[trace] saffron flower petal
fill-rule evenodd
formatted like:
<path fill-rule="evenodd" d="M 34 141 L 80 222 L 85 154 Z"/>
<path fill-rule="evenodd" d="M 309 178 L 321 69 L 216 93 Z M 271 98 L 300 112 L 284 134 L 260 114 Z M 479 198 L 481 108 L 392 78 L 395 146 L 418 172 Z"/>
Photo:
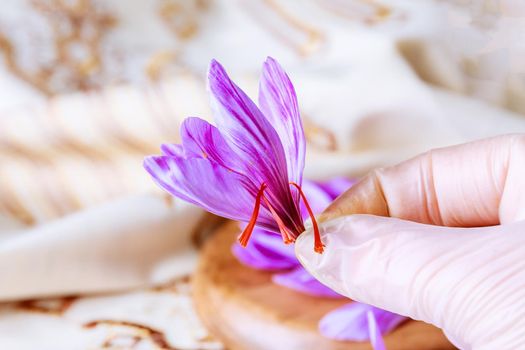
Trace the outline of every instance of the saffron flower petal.
<path fill-rule="evenodd" d="M 269 231 L 257 228 L 253 232 L 248 247 L 244 248 L 237 244 L 232 244 L 232 252 L 241 263 L 255 269 L 273 271 L 290 269 L 300 265 L 295 256 L 293 245 L 285 245 L 280 237 Z"/>
<path fill-rule="evenodd" d="M 144 166 L 159 186 L 173 195 L 204 208 L 214 214 L 235 220 L 247 221 L 253 206 L 253 196 L 245 188 L 246 179 L 242 176 L 228 170 L 218 164 L 202 158 L 184 158 L 169 156 L 150 156 L 145 159 Z M 266 221 L 265 225 L 272 226 L 274 222 Z"/>
<path fill-rule="evenodd" d="M 245 162 L 242 166 L 259 176 L 270 177 L 259 180 L 259 182 L 266 182 L 270 187 L 281 183 L 283 189 L 288 182 L 287 173 L 283 174 L 282 170 L 287 168 L 284 152 L 281 141 L 276 131 L 252 100 L 237 86 L 232 82 L 223 67 L 217 61 L 212 60 L 209 71 L 209 86 L 211 93 L 211 101 L 214 119 L 218 128 L 225 137 L 232 148 Z"/>
<path fill-rule="evenodd" d="M 251 99 L 231 81 L 223 67 L 217 61 L 212 60 L 209 71 L 209 84 L 212 108 L 217 127 L 224 136 L 228 144 L 242 161 L 238 164 L 242 167 L 241 172 L 249 176 L 251 182 L 258 188 L 262 183 L 266 183 L 265 197 L 287 230 L 292 233 L 294 239 L 305 230 L 300 216 L 298 202 L 292 198 L 292 193 L 288 185 L 287 162 L 282 143 L 275 129 Z M 269 209 L 268 205 L 264 206 Z"/>
<path fill-rule="evenodd" d="M 369 333 L 370 341 L 372 346 L 374 350 L 386 350 L 386 347 L 383 341 L 381 332 L 380 331 L 375 317 L 373 312 L 368 310 L 367 314 Z"/>
<path fill-rule="evenodd" d="M 189 117 L 184 120 L 181 126 L 180 132 L 182 141 L 182 147 L 184 148 L 186 157 L 192 157 L 205 158 L 217 163 L 223 167 L 235 172 L 240 173 L 239 166 L 242 162 L 237 155 L 228 145 L 224 138 L 217 128 L 206 121 L 196 117 Z M 257 186 L 253 185 L 253 190 L 257 190 Z"/>
<path fill-rule="evenodd" d="M 372 312 L 377 322 L 377 326 L 380 334 L 386 334 L 395 328 L 401 323 L 406 320 L 406 317 L 392 313 L 388 311 L 380 309 L 370 305 L 356 302 L 352 302 L 337 309 L 325 315 L 321 320 L 319 324 L 319 330 L 325 337 L 342 341 L 366 341 L 370 339 L 367 313 Z"/>
<path fill-rule="evenodd" d="M 299 111 L 297 98 L 294 87 L 289 78 L 282 68 L 275 59 L 268 57 L 263 66 L 259 89 L 259 105 L 263 113 L 277 132 L 283 145 L 287 162 L 287 168 L 289 181 L 301 185 L 305 159 L 305 137 Z"/>
<path fill-rule="evenodd" d="M 263 248 L 271 254 L 277 255 L 283 260 L 287 260 L 288 262 L 289 268 L 301 265 L 300 264 L 295 255 L 294 245 L 286 245 L 282 244 L 282 241 L 279 236 L 277 236 L 268 231 L 258 228 L 256 230 L 256 234 L 254 238 L 254 243 L 259 247 Z"/>
<path fill-rule="evenodd" d="M 317 281 L 314 277 L 301 266 L 297 267 L 291 271 L 272 275 L 272 281 L 277 284 L 304 294 L 318 297 L 341 298 L 341 295 Z"/>

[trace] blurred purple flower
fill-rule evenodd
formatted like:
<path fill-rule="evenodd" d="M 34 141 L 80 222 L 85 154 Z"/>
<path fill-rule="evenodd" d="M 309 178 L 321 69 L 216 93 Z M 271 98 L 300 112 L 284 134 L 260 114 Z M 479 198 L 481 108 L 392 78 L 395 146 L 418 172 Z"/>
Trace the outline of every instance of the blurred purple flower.
<path fill-rule="evenodd" d="M 365 341 L 370 339 L 369 330 L 369 323 L 366 315 L 370 312 L 373 314 L 376 321 L 379 334 L 385 334 L 394 329 L 401 323 L 406 320 L 406 317 L 377 308 L 373 306 L 357 302 L 352 302 L 328 313 L 321 320 L 319 324 L 319 330 L 326 337 L 337 340 L 344 340 Z"/>
<path fill-rule="evenodd" d="M 263 66 L 259 95 L 259 107 L 238 87 L 231 81 L 223 67 L 215 59 L 211 62 L 208 77 L 212 108 L 217 127 L 199 118 L 186 118 L 181 127 L 181 145 L 166 144 L 161 146 L 162 155 L 146 157 L 143 165 L 159 186 L 173 195 L 199 206 L 217 215 L 247 223 L 239 239 L 242 246 L 246 245 L 256 225 L 270 232 L 281 233 L 284 243 L 291 243 L 305 230 L 301 213 L 300 196 L 305 204 L 304 209 L 311 214 L 315 233 L 315 250 L 320 253 L 323 249 L 316 223 L 301 189 L 305 155 L 305 138 L 294 88 L 288 76 L 274 59 L 268 58 Z"/>

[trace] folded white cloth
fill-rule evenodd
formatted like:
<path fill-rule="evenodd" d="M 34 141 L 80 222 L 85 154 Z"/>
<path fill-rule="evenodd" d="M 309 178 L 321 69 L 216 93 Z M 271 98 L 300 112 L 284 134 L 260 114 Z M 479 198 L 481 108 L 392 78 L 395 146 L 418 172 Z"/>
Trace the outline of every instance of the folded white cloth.
<path fill-rule="evenodd" d="M 14 231 L 0 243 L 0 281 L 0 300 L 23 299 L 47 296 L 81 294 L 97 292 L 108 292 L 156 284 L 165 283 L 171 279 L 186 276 L 192 271 L 196 257 L 196 248 L 192 244 L 190 237 L 203 216 L 203 212 L 197 208 L 177 200 L 167 200 L 160 196 L 145 195 L 122 199 L 68 216 L 21 232 Z"/>

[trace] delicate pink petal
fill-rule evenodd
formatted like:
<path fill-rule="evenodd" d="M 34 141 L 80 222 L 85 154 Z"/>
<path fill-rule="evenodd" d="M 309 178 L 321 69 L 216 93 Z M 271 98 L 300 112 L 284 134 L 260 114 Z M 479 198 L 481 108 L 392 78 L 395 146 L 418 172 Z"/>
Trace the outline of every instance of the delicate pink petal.
<path fill-rule="evenodd" d="M 299 292 L 313 296 L 335 298 L 342 298 L 339 294 L 322 284 L 306 271 L 302 266 L 298 266 L 298 267 L 289 272 L 275 274 L 272 279 L 274 283 Z"/>
<path fill-rule="evenodd" d="M 144 166 L 157 183 L 161 187 L 173 195 L 199 206 L 217 215 L 236 220 L 247 221 L 253 208 L 254 198 L 246 189 L 244 177 L 206 159 L 198 158 L 180 158 L 168 156 L 150 156 L 145 159 Z M 272 227 L 275 223 L 266 221 L 262 223 Z"/>
<path fill-rule="evenodd" d="M 407 318 L 366 304 L 356 302 L 352 302 L 337 309 L 325 315 L 321 320 L 319 324 L 319 330 L 325 336 L 332 339 L 344 341 L 365 341 L 369 340 L 369 334 L 367 314 L 369 311 L 373 313 L 377 321 L 378 328 L 382 334 L 387 334 Z"/>
<path fill-rule="evenodd" d="M 382 335 L 377 323 L 373 312 L 369 310 L 367 313 L 369 332 L 370 341 L 374 350 L 386 350 L 386 348 L 382 338 Z"/>
<path fill-rule="evenodd" d="M 301 184 L 305 158 L 305 138 L 296 95 L 294 88 L 289 78 L 277 61 L 269 56 L 263 66 L 259 90 L 259 104 L 263 113 L 277 132 L 284 147 L 287 162 L 288 176 L 290 181 Z"/>
<path fill-rule="evenodd" d="M 212 95 L 211 100 L 217 127 L 224 136 L 228 144 L 242 161 L 240 165 L 244 167 L 241 172 L 250 176 L 250 180 L 258 186 L 265 182 L 267 186 L 266 197 L 287 228 L 291 229 L 294 234 L 298 235 L 304 228 L 299 212 L 298 202 L 292 198 L 288 182 L 287 167 L 286 160 L 282 144 L 276 131 L 249 97 L 230 80 L 223 67 L 217 62 L 213 60 L 210 66 L 209 75 L 209 85 Z"/>

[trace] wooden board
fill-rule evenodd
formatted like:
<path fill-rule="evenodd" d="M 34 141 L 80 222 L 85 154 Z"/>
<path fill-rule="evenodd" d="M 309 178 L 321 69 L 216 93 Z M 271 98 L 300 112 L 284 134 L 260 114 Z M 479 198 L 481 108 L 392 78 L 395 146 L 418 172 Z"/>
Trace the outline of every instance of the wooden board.
<path fill-rule="evenodd" d="M 319 334 L 317 327 L 320 318 L 328 312 L 348 302 L 348 300 L 338 300 L 307 296 L 274 284 L 271 280 L 271 273 L 252 269 L 241 265 L 231 253 L 231 246 L 238 234 L 238 224 L 229 222 L 217 230 L 206 242 L 201 253 L 199 265 L 194 278 L 194 301 L 199 315 L 212 334 L 225 343 L 228 349 L 267 350 L 290 350 L 321 349 L 370 350 L 371 346 L 367 343 L 340 342 L 327 339 Z M 422 322 L 408 321 L 386 336 L 385 340 L 388 350 L 437 350 L 454 349 L 439 329 Z"/>

